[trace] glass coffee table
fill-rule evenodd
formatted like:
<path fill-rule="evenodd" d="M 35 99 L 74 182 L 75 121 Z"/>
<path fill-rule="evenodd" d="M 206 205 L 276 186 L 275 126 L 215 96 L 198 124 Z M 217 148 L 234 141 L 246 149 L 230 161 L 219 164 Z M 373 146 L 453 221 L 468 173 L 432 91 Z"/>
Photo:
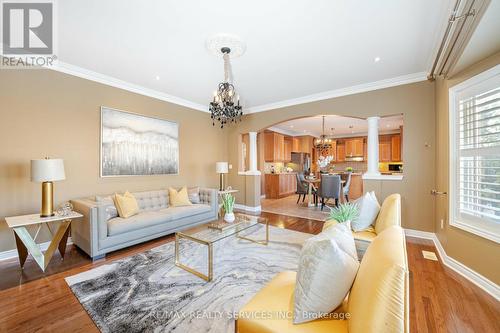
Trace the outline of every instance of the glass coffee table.
<path fill-rule="evenodd" d="M 207 281 L 212 281 L 213 277 L 213 244 L 228 237 L 235 236 L 242 239 L 263 245 L 267 245 L 269 241 L 269 226 L 267 218 L 242 214 L 235 214 L 235 218 L 234 225 L 226 229 L 222 230 L 210 228 L 209 225 L 222 222 L 223 218 L 215 221 L 184 230 L 175 234 L 175 265 Z M 180 239 L 185 239 L 207 246 L 208 250 L 208 276 L 180 262 Z M 240 233 L 251 228 L 254 228 L 265 223 L 265 240 L 256 240 L 240 235 Z"/>

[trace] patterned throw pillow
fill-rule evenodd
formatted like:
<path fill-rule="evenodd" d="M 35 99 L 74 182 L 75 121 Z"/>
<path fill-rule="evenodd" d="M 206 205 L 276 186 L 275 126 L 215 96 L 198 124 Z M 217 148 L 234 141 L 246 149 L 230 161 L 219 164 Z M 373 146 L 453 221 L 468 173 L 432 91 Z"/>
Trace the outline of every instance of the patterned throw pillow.
<path fill-rule="evenodd" d="M 100 205 L 106 205 L 106 210 L 105 208 L 106 214 L 106 221 L 110 220 L 110 219 L 118 217 L 118 212 L 114 202 L 111 196 L 101 197 L 103 196 L 95 196 L 95 201 Z"/>
<path fill-rule="evenodd" d="M 201 202 L 200 199 L 199 190 L 201 189 L 198 187 L 190 187 L 192 188 L 188 188 L 188 195 L 189 201 L 193 204 L 198 204 Z"/>
<path fill-rule="evenodd" d="M 308 322 L 325 316 L 340 306 L 348 293 L 356 276 L 359 265 L 353 237 L 348 224 L 337 224 L 328 228 L 319 234 L 310 238 L 305 242 L 300 255 L 295 291 L 294 318 L 294 324 Z"/>

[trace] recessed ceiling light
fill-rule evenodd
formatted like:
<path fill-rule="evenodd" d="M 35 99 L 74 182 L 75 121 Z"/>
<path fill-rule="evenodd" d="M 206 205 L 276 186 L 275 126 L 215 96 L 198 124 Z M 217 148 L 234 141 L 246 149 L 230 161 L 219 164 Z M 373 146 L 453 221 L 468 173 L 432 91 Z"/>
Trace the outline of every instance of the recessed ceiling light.
<path fill-rule="evenodd" d="M 157 79 L 155 80 L 160 80 L 160 76 L 157 75 L 155 78 Z"/>
<path fill-rule="evenodd" d="M 375 63 L 379 62 L 381 59 L 380 57 L 375 57 L 374 60 Z"/>
<path fill-rule="evenodd" d="M 290 128 L 294 128 L 294 126 L 292 125 L 290 125 Z"/>

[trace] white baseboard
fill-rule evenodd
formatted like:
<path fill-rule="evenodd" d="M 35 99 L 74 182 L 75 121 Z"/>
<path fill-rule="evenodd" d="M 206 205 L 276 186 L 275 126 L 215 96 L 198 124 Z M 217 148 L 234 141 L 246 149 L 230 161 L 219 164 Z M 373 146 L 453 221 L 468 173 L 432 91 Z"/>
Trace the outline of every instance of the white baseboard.
<path fill-rule="evenodd" d="M 440 257 L 443 264 L 471 282 L 495 298 L 497 301 L 500 300 L 500 286 L 453 258 L 448 256 L 445 251 L 436 234 L 434 233 L 410 229 L 405 229 L 405 234 L 408 236 L 432 240 Z"/>
<path fill-rule="evenodd" d="M 18 256 L 18 254 L 17 249 L 11 249 L 13 250 L 9 250 L 1 252 L 0 253 L 0 261 L 10 259 L 19 257 Z M 45 251 L 47 250 L 50 243 L 50 241 L 48 242 L 41 243 L 39 244 L 41 251 Z M 73 243 L 71 237 L 68 237 L 67 244 L 68 245 L 74 244 Z"/>
<path fill-rule="evenodd" d="M 261 212 L 261 210 L 262 210 L 260 205 L 255 207 L 246 206 L 241 204 L 236 204 L 235 203 L 234 208 L 237 209 L 249 212 Z"/>

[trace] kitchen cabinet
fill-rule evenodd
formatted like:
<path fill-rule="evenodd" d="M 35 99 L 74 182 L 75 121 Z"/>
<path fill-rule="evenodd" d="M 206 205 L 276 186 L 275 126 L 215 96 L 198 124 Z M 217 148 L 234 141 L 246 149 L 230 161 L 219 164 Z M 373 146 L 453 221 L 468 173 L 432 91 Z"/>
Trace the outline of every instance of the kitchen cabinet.
<path fill-rule="evenodd" d="M 345 156 L 348 157 L 359 157 L 363 156 L 364 146 L 364 139 L 362 138 L 355 138 L 351 139 L 346 139 L 345 142 Z"/>
<path fill-rule="evenodd" d="M 336 160 L 338 162 L 344 162 L 345 160 L 345 144 L 343 143 L 341 144 L 337 144 L 336 149 L 337 149 L 337 153 Z"/>
<path fill-rule="evenodd" d="M 355 200 L 362 196 L 363 194 L 363 184 L 362 175 L 359 173 L 353 173 L 351 176 L 351 181 L 349 193 L 349 197 L 348 195 L 350 201 Z"/>
<path fill-rule="evenodd" d="M 278 133 L 272 132 L 265 132 L 264 158 L 266 162 L 279 162 L 284 161 L 285 157 L 284 146 L 284 135 Z"/>
<path fill-rule="evenodd" d="M 290 162 L 291 160 L 292 144 L 293 146 L 292 138 L 290 137 L 285 137 L 284 140 L 284 161 L 286 162 Z"/>
<path fill-rule="evenodd" d="M 400 162 L 401 160 L 401 136 L 402 135 L 398 134 L 397 135 L 393 135 L 391 138 L 391 161 L 394 162 Z"/>
<path fill-rule="evenodd" d="M 296 137 L 293 137 L 292 140 L 292 152 L 301 152 L 300 145 L 300 139 Z"/>
<path fill-rule="evenodd" d="M 267 199 L 276 199 L 285 197 L 295 193 L 297 185 L 296 180 L 296 173 L 282 173 L 278 174 L 265 174 L 265 194 Z"/>
<path fill-rule="evenodd" d="M 382 162 L 390 162 L 391 160 L 391 142 L 380 142 L 379 145 L 379 161 Z"/>

